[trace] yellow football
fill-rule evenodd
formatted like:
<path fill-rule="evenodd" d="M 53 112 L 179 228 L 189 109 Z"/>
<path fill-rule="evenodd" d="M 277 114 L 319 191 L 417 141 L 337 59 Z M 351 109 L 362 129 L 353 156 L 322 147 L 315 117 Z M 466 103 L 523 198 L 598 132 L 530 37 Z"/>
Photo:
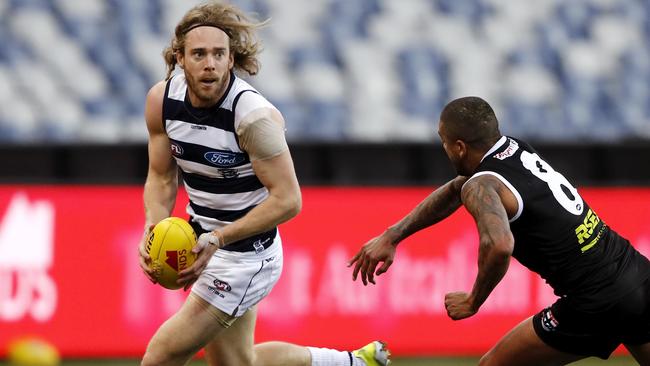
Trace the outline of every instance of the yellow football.
<path fill-rule="evenodd" d="M 196 259 L 196 255 L 191 251 L 197 240 L 195 232 L 188 222 L 181 218 L 175 217 L 169 217 L 162 220 L 153 228 L 149 234 L 147 242 L 147 252 L 151 258 L 150 268 L 154 270 L 154 277 L 160 285 L 168 289 L 177 289 L 182 286 L 176 283 L 178 277 L 178 273 L 192 265 Z"/>
<path fill-rule="evenodd" d="M 15 366 L 57 366 L 60 362 L 60 356 L 55 346 L 42 339 L 35 337 L 25 337 L 12 341 L 8 346 L 8 360 L 10 365 Z"/>

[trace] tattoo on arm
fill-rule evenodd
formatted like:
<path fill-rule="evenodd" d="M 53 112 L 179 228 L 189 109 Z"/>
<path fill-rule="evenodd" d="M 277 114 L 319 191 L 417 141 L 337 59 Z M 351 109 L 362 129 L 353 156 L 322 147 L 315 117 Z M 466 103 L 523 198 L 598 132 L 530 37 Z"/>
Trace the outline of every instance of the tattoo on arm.
<path fill-rule="evenodd" d="M 478 274 L 471 294 L 475 310 L 479 308 L 506 273 L 509 265 L 509 259 L 514 248 L 514 239 L 511 232 L 506 211 L 499 195 L 499 191 L 504 188 L 502 183 L 492 176 L 481 176 L 473 179 L 466 184 L 462 192 L 463 203 L 476 221 L 480 241 L 479 245 Z"/>
<path fill-rule="evenodd" d="M 498 192 L 500 188 L 495 182 L 496 178 L 488 177 L 479 177 L 469 182 L 462 191 L 462 199 L 465 206 L 475 219 L 478 227 L 479 233 L 485 235 L 486 239 L 494 235 L 503 234 L 505 231 L 510 232 L 507 214 Z"/>
<path fill-rule="evenodd" d="M 395 243 L 397 243 L 416 232 L 420 230 L 435 224 L 449 216 L 459 208 L 462 202 L 460 193 L 463 185 L 468 177 L 459 176 L 434 191 L 419 204 L 405 217 L 400 221 L 388 229 L 396 234 L 397 239 Z"/>

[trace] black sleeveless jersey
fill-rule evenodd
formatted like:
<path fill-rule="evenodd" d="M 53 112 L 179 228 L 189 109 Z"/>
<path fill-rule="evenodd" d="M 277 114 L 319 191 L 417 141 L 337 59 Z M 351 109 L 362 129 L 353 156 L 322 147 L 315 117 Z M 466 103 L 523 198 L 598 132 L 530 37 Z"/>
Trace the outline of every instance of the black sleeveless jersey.
<path fill-rule="evenodd" d="M 586 311 L 601 309 L 638 286 L 650 275 L 650 262 L 633 248 L 628 241 L 621 237 L 604 223 L 595 210 L 590 207 L 563 175 L 556 171 L 529 145 L 522 141 L 504 135 L 485 155 L 472 178 L 480 175 L 489 174 L 498 178 L 512 191 L 518 202 L 518 211 L 510 220 L 510 227 L 515 240 L 513 257 L 529 269 L 539 274 L 554 290 L 556 295 L 575 300 L 576 306 Z"/>

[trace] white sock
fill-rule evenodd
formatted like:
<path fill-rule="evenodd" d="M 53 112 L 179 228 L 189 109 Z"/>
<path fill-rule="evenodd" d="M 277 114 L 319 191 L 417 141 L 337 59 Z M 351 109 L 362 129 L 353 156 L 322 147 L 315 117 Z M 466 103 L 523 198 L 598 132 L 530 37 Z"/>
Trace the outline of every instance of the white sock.
<path fill-rule="evenodd" d="M 345 351 L 340 351 L 332 349 L 324 348 L 307 347 L 311 354 L 312 359 L 311 366 L 366 366 L 364 361 L 352 355 L 351 352 Z"/>

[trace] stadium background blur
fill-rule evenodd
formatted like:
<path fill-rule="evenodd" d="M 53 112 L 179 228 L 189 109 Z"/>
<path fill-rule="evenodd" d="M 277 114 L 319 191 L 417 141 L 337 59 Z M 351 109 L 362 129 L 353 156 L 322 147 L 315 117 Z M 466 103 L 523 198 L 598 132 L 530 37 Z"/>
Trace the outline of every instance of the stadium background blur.
<path fill-rule="evenodd" d="M 509 0 L 314 0 L 240 0 L 231 2 L 271 22 L 259 34 L 264 46 L 261 74 L 248 80 L 283 112 L 299 178 L 304 187 L 385 187 L 396 190 L 438 185 L 453 176 L 437 136 L 437 117 L 444 103 L 458 96 L 478 95 L 488 100 L 496 110 L 502 132 L 531 141 L 554 166 L 580 187 L 633 187 L 644 192 L 650 187 L 650 2 L 642 0 L 538 0 L 533 2 Z M 136 189 L 146 177 L 146 131 L 143 119 L 144 98 L 149 87 L 165 75 L 161 53 L 183 13 L 199 1 L 161 0 L 0 0 L 0 180 L 5 199 L 0 200 L 0 216 L 15 194 L 37 187 L 46 198 L 49 189 L 68 189 L 69 185 L 130 187 Z M 9 278 L 9 294 L 12 290 L 12 261 L 0 259 L 0 279 Z M 0 328 L 15 332 L 23 323 L 0 318 Z M 361 223 L 380 228 L 392 222 L 395 215 Z M 0 255 L 9 244 L 1 232 L 0 225 Z M 642 213 L 650 207 L 650 199 L 639 203 Z M 0 357 L 6 354 L 6 344 L 0 344 Z M 83 245 L 82 240 L 57 245 Z M 0 295 L 0 311 L 6 299 Z"/>

